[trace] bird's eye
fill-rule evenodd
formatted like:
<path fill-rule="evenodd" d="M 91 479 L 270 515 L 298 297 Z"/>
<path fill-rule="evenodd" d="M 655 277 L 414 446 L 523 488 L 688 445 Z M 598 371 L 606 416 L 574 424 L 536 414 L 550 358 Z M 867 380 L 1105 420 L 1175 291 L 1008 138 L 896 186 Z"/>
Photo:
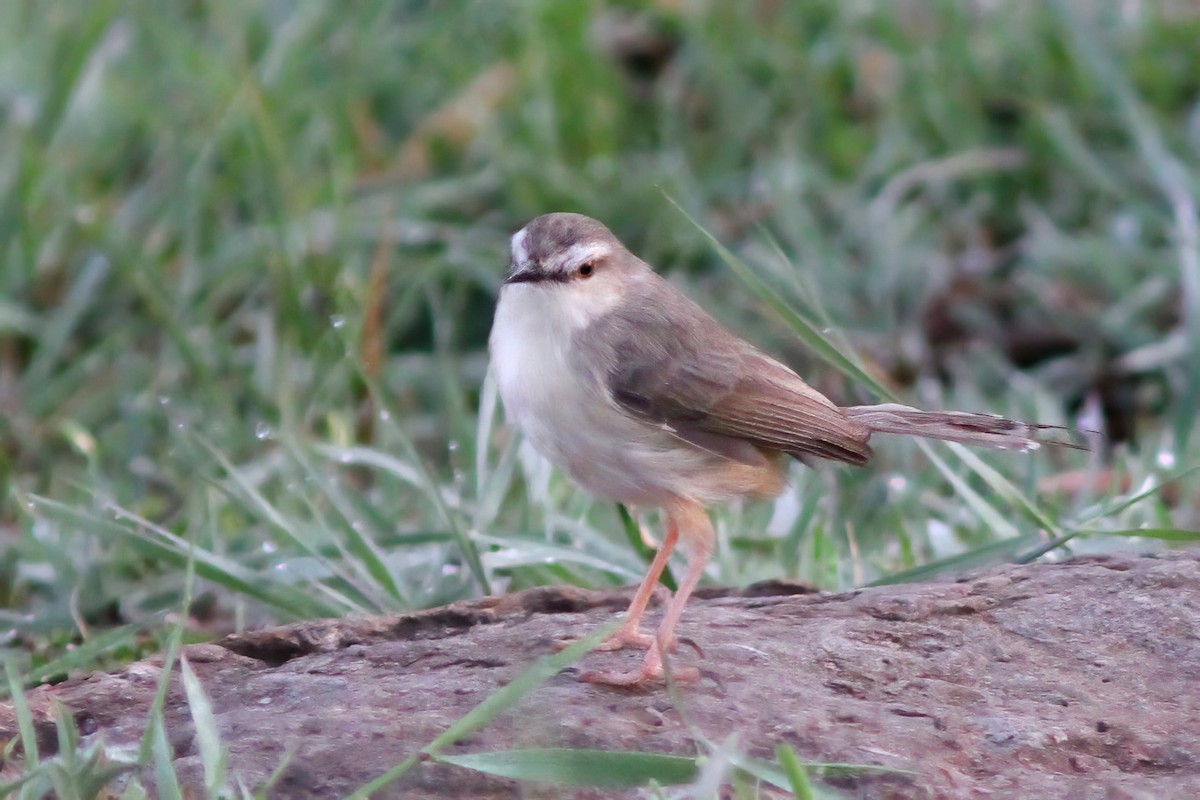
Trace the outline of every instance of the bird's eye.
<path fill-rule="evenodd" d="M 589 278 L 594 273 L 595 265 L 591 262 L 586 262 L 577 268 L 577 274 L 582 278 Z"/>

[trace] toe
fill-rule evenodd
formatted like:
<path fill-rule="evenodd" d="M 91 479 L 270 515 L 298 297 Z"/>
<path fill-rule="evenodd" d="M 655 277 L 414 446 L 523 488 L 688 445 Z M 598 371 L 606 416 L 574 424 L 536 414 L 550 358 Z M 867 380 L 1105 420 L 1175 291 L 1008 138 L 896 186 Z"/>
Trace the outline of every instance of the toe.
<path fill-rule="evenodd" d="M 580 674 L 579 680 L 588 683 L 613 686 L 637 686 L 655 681 L 661 677 L 661 670 L 657 671 L 647 669 L 643 667 L 629 671 L 607 670 L 589 670 Z"/>

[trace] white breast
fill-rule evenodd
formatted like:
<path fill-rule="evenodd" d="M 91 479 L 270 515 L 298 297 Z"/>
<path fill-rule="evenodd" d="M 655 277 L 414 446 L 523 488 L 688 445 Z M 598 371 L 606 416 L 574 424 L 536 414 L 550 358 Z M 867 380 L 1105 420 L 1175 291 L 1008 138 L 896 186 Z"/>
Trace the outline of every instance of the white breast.
<path fill-rule="evenodd" d="M 584 376 L 573 374 L 567 349 L 574 331 L 586 323 L 585 319 L 573 318 L 570 304 L 550 302 L 547 293 L 560 287 L 513 283 L 503 288 L 497 307 L 489 344 L 492 364 L 507 415 L 524 433 L 539 451 L 560 465 L 560 431 L 569 428 L 571 418 L 590 403 L 596 402 L 595 387 L 585 387 Z"/>
<path fill-rule="evenodd" d="M 570 285 L 509 284 L 501 291 L 490 340 L 492 365 L 507 414 L 538 451 L 595 496 L 633 504 L 657 504 L 678 491 L 677 478 L 708 460 L 706 455 L 684 446 L 666 429 L 631 417 L 616 407 L 598 375 L 589 372 L 568 356 L 574 335 L 604 309 L 596 309 L 596 297 L 572 290 Z"/>

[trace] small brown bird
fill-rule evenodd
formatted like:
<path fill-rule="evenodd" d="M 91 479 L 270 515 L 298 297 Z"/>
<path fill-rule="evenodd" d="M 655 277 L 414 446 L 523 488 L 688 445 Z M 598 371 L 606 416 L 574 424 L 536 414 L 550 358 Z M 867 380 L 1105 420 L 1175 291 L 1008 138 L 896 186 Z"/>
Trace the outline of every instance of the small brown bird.
<path fill-rule="evenodd" d="M 609 650 L 628 645 L 649 648 L 641 667 L 631 672 L 589 672 L 582 679 L 629 686 L 662 676 L 662 649 L 674 646 L 674 628 L 714 549 L 715 534 L 705 507 L 743 497 L 773 497 L 785 488 L 787 456 L 825 458 L 862 466 L 872 455 L 869 441 L 873 433 L 892 433 L 1016 450 L 1036 449 L 1043 427 L 983 414 L 923 411 L 895 404 L 840 408 L 805 383 L 795 372 L 728 331 L 623 246 L 603 224 L 580 214 L 554 213 L 538 217 L 511 238 L 511 259 L 499 297 L 490 342 L 492 364 L 506 412 L 537 450 L 594 496 L 640 507 L 660 507 L 665 513 L 667 533 L 619 631 L 606 644 Z M 641 619 L 670 554 L 681 535 L 693 546 L 690 564 L 654 636 L 640 631 Z"/>

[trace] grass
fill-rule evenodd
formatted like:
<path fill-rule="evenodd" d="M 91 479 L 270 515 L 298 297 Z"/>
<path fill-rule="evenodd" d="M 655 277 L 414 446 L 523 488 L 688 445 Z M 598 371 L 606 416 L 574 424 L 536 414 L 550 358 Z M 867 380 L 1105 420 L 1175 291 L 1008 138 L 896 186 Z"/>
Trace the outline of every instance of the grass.
<path fill-rule="evenodd" d="M 846 405 L 892 393 L 915 405 L 968 409 L 1106 431 L 1096 453 L 991 454 L 881 440 L 873 467 L 801 469 L 779 500 L 716 512 L 721 548 L 708 580 L 738 584 L 785 575 L 835 590 L 976 565 L 1195 539 L 1200 359 L 1200 235 L 1197 231 L 1200 14 L 1155 3 L 1084 12 L 1077 4 L 793 4 L 551 3 L 283 5 L 215 0 L 206 4 L 24 3 L 0 5 L 0 535 L 1 642 L 19 685 L 122 662 L 167 646 L 189 563 L 197 576 L 186 639 L 288 619 L 415 608 L 556 581 L 595 586 L 634 582 L 645 565 L 617 508 L 595 504 L 538 460 L 508 431 L 486 375 L 485 339 L 510 231 L 548 209 L 595 215 L 731 327 L 779 355 Z M 1038 490 L 1067 470 L 1111 471 L 1063 494 Z"/>

